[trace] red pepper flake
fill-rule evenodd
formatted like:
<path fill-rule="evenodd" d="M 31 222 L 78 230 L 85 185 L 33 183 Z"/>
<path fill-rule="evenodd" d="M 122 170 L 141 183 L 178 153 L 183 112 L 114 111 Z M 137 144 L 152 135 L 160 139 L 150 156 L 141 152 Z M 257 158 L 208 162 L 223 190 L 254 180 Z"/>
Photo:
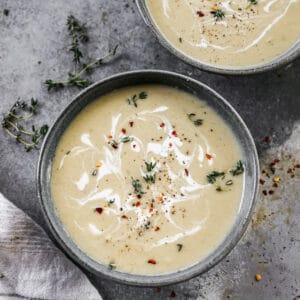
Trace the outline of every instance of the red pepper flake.
<path fill-rule="evenodd" d="M 212 155 L 208 154 L 205 154 L 207 159 L 209 160 L 213 158 Z"/>
<path fill-rule="evenodd" d="M 264 142 L 269 143 L 270 142 L 270 138 L 267 136 L 265 136 L 263 140 Z"/>
<path fill-rule="evenodd" d="M 149 258 L 148 263 L 151 264 L 155 265 L 157 263 L 156 260 L 152 259 L 150 259 Z"/>
<path fill-rule="evenodd" d="M 166 124 L 162 122 L 160 125 L 160 126 L 162 129 L 165 125 Z"/>
<path fill-rule="evenodd" d="M 134 144 L 132 145 L 134 149 L 136 148 L 136 144 Z"/>
<path fill-rule="evenodd" d="M 149 211 L 149 213 L 152 213 L 153 212 L 153 208 L 150 208 Z"/>
<path fill-rule="evenodd" d="M 97 208 L 95 208 L 95 210 L 98 214 L 102 214 L 103 210 L 103 208 L 99 207 Z"/>
<path fill-rule="evenodd" d="M 300 168 L 300 164 L 295 164 L 294 167 L 296 168 Z"/>
<path fill-rule="evenodd" d="M 160 293 L 161 291 L 161 287 L 157 287 L 156 290 L 157 293 Z"/>
<path fill-rule="evenodd" d="M 136 207 L 139 207 L 141 204 L 140 200 L 139 202 L 138 200 L 135 204 Z"/>
<path fill-rule="evenodd" d="M 199 17 L 204 17 L 205 15 L 202 11 L 198 11 L 196 12 Z"/>
<path fill-rule="evenodd" d="M 112 146 L 114 149 L 118 149 L 118 145 L 114 144 L 112 144 Z"/>
<path fill-rule="evenodd" d="M 141 195 L 137 195 L 137 198 L 140 199 L 141 199 Z"/>
<path fill-rule="evenodd" d="M 131 121 L 129 123 L 130 127 L 133 127 L 134 123 L 135 122 Z"/>
<path fill-rule="evenodd" d="M 176 297 L 176 293 L 173 291 L 171 291 L 170 296 L 170 298 L 175 298 Z"/>
<path fill-rule="evenodd" d="M 172 135 L 175 137 L 178 137 L 178 135 L 176 131 L 172 131 Z"/>
<path fill-rule="evenodd" d="M 273 190 L 269 190 L 269 194 L 271 195 L 275 193 L 274 192 Z"/>
<path fill-rule="evenodd" d="M 121 128 L 123 129 L 121 130 L 123 134 L 126 134 L 126 129 L 125 128 Z"/>
<path fill-rule="evenodd" d="M 280 160 L 279 159 L 275 159 L 274 162 L 276 164 L 280 162 Z"/>
<path fill-rule="evenodd" d="M 189 176 L 189 170 L 188 169 L 184 169 L 186 177 L 187 176 Z"/>
<path fill-rule="evenodd" d="M 264 168 L 262 171 L 262 174 L 266 174 L 266 170 Z"/>
<path fill-rule="evenodd" d="M 260 179 L 259 181 L 261 185 L 264 185 L 265 181 L 264 179 Z"/>
<path fill-rule="evenodd" d="M 125 215 L 122 215 L 121 218 L 123 219 L 127 219 L 129 218 Z"/>
<path fill-rule="evenodd" d="M 157 225 L 155 228 L 155 231 L 159 231 L 160 229 L 159 225 L 158 227 Z"/>
<path fill-rule="evenodd" d="M 267 195 L 267 191 L 265 190 L 263 190 L 262 193 L 266 196 Z"/>
<path fill-rule="evenodd" d="M 108 135 L 108 138 L 111 139 L 113 138 L 112 135 Z"/>
<path fill-rule="evenodd" d="M 174 145 L 171 143 L 169 143 L 169 147 L 172 147 Z"/>
<path fill-rule="evenodd" d="M 290 167 L 287 171 L 288 174 L 293 173 L 293 171 Z"/>

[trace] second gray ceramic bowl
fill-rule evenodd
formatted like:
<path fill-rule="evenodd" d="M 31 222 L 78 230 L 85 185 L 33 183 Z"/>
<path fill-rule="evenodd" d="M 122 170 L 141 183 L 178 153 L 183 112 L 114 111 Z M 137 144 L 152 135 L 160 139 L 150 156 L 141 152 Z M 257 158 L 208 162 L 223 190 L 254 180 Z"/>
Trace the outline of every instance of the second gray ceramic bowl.
<path fill-rule="evenodd" d="M 185 54 L 179 50 L 174 47 L 163 35 L 152 19 L 150 14 L 147 8 L 146 0 L 136 0 L 137 5 L 142 16 L 148 28 L 152 31 L 159 43 L 176 56 L 187 63 L 196 67 L 203 70 L 215 73 L 223 74 L 228 75 L 240 75 L 255 74 L 264 72 L 276 69 L 291 62 L 300 56 L 300 40 L 286 52 L 270 61 L 258 65 L 241 68 L 237 67 L 233 68 L 214 65 L 199 61 Z"/>
<path fill-rule="evenodd" d="M 126 284 L 142 286 L 160 286 L 183 281 L 205 272 L 226 256 L 238 242 L 246 229 L 249 222 L 257 191 L 258 174 L 258 160 L 255 145 L 248 129 L 242 120 L 230 104 L 221 96 L 207 86 L 191 78 L 171 72 L 151 70 L 129 72 L 116 75 L 94 84 L 79 94 L 57 119 L 46 137 L 41 150 L 38 168 L 38 192 L 45 218 L 54 237 L 66 254 L 78 264 L 88 270 L 100 276 Z M 229 124 L 241 146 L 242 152 L 242 159 L 245 166 L 245 183 L 240 208 L 233 227 L 222 243 L 206 258 L 193 265 L 172 273 L 150 276 L 135 275 L 113 270 L 109 270 L 107 266 L 96 261 L 81 250 L 70 237 L 64 227 L 56 211 L 52 200 L 50 186 L 52 164 L 56 148 L 62 135 L 74 118 L 89 104 L 103 95 L 117 89 L 138 84 L 161 84 L 171 86 L 192 94 L 205 101 Z"/>

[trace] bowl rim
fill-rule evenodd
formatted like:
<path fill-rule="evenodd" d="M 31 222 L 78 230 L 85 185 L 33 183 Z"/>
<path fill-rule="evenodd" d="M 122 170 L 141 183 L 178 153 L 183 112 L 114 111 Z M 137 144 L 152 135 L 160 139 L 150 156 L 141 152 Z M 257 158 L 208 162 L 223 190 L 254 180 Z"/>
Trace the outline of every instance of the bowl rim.
<path fill-rule="evenodd" d="M 213 73 L 224 75 L 245 75 L 258 74 L 266 72 L 277 69 L 292 62 L 300 56 L 300 39 L 293 44 L 293 46 L 283 53 L 269 61 L 260 64 L 247 67 L 238 67 L 232 68 L 224 66 L 212 65 L 195 59 L 187 55 L 172 45 L 167 39 L 161 32 L 151 17 L 146 4 L 146 0 L 135 0 L 139 11 L 145 23 L 155 37 L 162 46 L 178 58 L 186 63 L 199 69 Z"/>
<path fill-rule="evenodd" d="M 259 161 L 255 144 L 252 135 L 243 120 L 229 102 L 207 85 L 188 76 L 169 71 L 149 69 L 151 70 L 138 70 L 119 73 L 98 81 L 75 96 L 54 122 L 50 128 L 43 142 L 39 157 L 37 171 L 37 193 L 44 217 L 51 234 L 64 252 L 76 265 L 80 265 L 90 272 L 95 274 L 105 279 L 109 279 L 124 284 L 135 286 L 152 287 L 168 285 L 188 280 L 207 271 L 227 256 L 236 245 L 243 235 L 247 228 L 251 218 L 258 192 Z M 210 254 L 204 259 L 192 265 L 178 271 L 159 275 L 139 275 L 122 272 L 115 270 L 108 270 L 107 267 L 93 259 L 80 249 L 67 233 L 59 219 L 54 207 L 49 207 L 50 201 L 53 205 L 52 199 L 47 199 L 43 181 L 46 165 L 45 157 L 49 148 L 49 139 L 54 130 L 57 130 L 59 124 L 65 117 L 65 115 L 91 91 L 96 90 L 100 86 L 108 82 L 132 76 L 138 76 L 142 77 L 148 74 L 155 76 L 165 76 L 174 77 L 187 83 L 192 83 L 211 94 L 224 104 L 241 125 L 243 131 L 247 136 L 250 147 L 251 158 L 253 159 L 253 189 L 249 201 L 245 215 L 241 216 L 238 215 L 239 222 L 235 223 L 240 226 L 238 229 L 232 228 L 220 245 Z M 84 107 L 95 100 L 89 101 Z M 228 235 L 233 235 L 230 240 Z M 52 162 L 48 163 L 52 168 Z M 226 245 L 220 249 L 223 244 Z M 113 91 L 109 90 L 107 93 Z"/>

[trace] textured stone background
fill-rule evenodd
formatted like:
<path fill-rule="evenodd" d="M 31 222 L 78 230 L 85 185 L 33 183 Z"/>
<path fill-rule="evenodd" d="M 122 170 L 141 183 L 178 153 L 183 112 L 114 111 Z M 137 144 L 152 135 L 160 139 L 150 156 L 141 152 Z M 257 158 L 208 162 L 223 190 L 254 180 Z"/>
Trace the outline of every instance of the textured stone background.
<path fill-rule="evenodd" d="M 71 1 L 53 0 L 49 1 L 35 0 L 0 0 L 0 114 L 4 114 L 18 98 L 27 99 L 33 96 L 38 98 L 42 104 L 41 111 L 36 120 L 40 124 L 47 123 L 51 126 L 55 119 L 77 93 L 77 88 L 69 88 L 59 92 L 48 93 L 42 82 L 49 78 L 56 78 L 70 70 L 72 65 L 68 51 L 69 39 L 65 24 L 67 16 L 71 13 L 88 24 L 91 40 L 84 53 L 86 57 L 94 58 L 104 53 L 111 45 L 120 44 L 118 54 L 112 62 L 94 71 L 91 78 L 95 81 L 118 72 L 146 68 L 158 68 L 179 72 L 200 80 L 214 88 L 230 101 L 247 123 L 255 139 L 260 154 L 262 166 L 267 165 L 277 156 L 281 158 L 277 172 L 282 179 L 280 184 L 273 195 L 264 196 L 260 193 L 253 220 L 242 240 L 226 259 L 206 274 L 193 279 L 187 282 L 164 288 L 158 293 L 155 289 L 135 288 L 104 281 L 89 274 L 91 280 L 106 299 L 166 299 L 174 289 L 178 299 L 292 299 L 300 295 L 300 189 L 299 172 L 292 180 L 285 171 L 296 161 L 300 163 L 300 130 L 296 123 L 300 118 L 300 60 L 279 70 L 260 75 L 241 77 L 214 75 L 200 71 L 179 61 L 159 45 L 144 24 L 133 1 L 118 0 L 75 0 Z M 28 213 L 36 222 L 46 228 L 36 196 L 35 177 L 38 151 L 27 153 L 0 130 L 0 191 L 18 206 Z M 255 282 L 254 276 L 257 272 L 263 276 L 261 282 Z M 270 136 L 271 143 L 263 143 L 264 136 Z M 10 9 L 9 16 L 3 15 L 3 9 Z M 263 188 L 270 184 L 271 177 Z M 289 138 L 286 146 L 281 146 Z M 288 151 L 293 158 L 286 155 Z"/>

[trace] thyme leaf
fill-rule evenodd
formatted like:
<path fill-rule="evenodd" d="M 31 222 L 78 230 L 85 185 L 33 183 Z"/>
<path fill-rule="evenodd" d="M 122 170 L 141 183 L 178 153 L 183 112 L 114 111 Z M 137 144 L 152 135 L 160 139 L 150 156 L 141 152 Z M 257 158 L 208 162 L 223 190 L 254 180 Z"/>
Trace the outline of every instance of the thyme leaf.
<path fill-rule="evenodd" d="M 144 194 L 145 194 L 142 189 L 142 185 L 139 179 L 136 179 L 132 178 L 132 185 L 134 189 L 135 194 L 139 196 L 143 195 Z"/>
<path fill-rule="evenodd" d="M 134 107 L 138 107 L 138 103 L 137 105 L 138 100 L 143 100 L 147 98 L 148 96 L 146 92 L 143 91 L 138 94 L 135 94 L 131 97 L 127 99 L 129 105 L 134 105 Z"/>
<path fill-rule="evenodd" d="M 230 172 L 233 176 L 237 176 L 241 174 L 243 174 L 244 170 L 244 168 L 243 164 L 241 160 L 239 160 L 236 165 L 235 169 L 230 170 Z"/>
<path fill-rule="evenodd" d="M 195 113 L 188 113 L 187 115 L 189 120 L 193 122 L 195 126 L 199 126 L 203 124 L 203 120 L 201 119 L 195 119 L 196 115 Z"/>
<path fill-rule="evenodd" d="M 176 245 L 178 249 L 178 253 L 179 252 L 182 250 L 183 246 L 183 244 L 178 244 Z"/>
<path fill-rule="evenodd" d="M 223 172 L 214 171 L 212 172 L 208 175 L 207 174 L 207 178 L 208 182 L 212 184 L 215 183 L 217 178 L 225 175 L 225 173 Z"/>

